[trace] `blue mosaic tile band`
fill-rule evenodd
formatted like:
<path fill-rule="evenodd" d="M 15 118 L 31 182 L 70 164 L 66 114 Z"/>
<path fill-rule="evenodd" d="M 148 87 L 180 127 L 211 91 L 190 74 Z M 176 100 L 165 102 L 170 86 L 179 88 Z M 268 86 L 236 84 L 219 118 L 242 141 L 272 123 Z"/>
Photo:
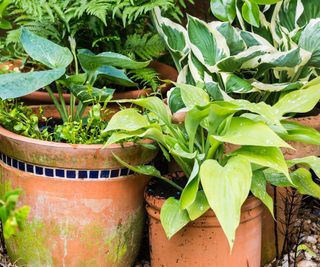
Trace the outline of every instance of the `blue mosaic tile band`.
<path fill-rule="evenodd" d="M 70 169 L 52 168 L 43 166 L 35 165 L 18 160 L 8 156 L 0 152 L 0 160 L 5 164 L 11 167 L 19 170 L 25 172 L 31 173 L 38 176 L 43 176 L 55 178 L 72 179 L 82 179 L 80 180 L 87 179 L 107 179 L 116 178 L 133 174 L 134 172 L 127 168 L 117 169 L 95 170 L 78 170 Z"/>

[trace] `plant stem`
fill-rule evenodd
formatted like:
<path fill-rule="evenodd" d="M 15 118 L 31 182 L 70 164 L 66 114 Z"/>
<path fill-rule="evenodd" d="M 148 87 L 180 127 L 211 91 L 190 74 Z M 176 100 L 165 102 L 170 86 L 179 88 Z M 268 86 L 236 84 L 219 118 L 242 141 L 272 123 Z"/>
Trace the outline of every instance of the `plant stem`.
<path fill-rule="evenodd" d="M 60 115 L 62 120 L 64 121 L 62 122 L 67 122 L 68 120 L 68 114 L 65 114 L 61 106 L 56 98 L 54 94 L 49 86 L 47 86 L 45 87 L 51 98 L 54 104 Z"/>
<path fill-rule="evenodd" d="M 68 111 L 63 97 L 62 90 L 59 84 L 57 83 L 56 82 L 57 87 L 58 95 L 59 93 L 59 98 L 62 109 L 66 115 L 67 113 L 68 115 Z"/>

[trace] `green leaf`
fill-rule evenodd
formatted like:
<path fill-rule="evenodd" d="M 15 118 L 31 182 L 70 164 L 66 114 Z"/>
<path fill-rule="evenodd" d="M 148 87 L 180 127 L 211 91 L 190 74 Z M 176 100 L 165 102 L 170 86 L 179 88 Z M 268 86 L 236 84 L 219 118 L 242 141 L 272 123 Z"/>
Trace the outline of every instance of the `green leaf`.
<path fill-rule="evenodd" d="M 143 68 L 149 65 L 150 61 L 143 62 L 139 62 L 135 61 L 128 57 L 117 53 L 111 52 L 105 52 L 95 55 L 91 53 L 87 52 L 89 51 L 85 49 L 82 49 L 78 50 L 78 55 L 79 61 L 83 69 L 87 71 L 88 72 L 93 72 L 97 71 L 100 67 L 105 66 L 110 66 L 117 67 L 125 69 L 138 69 Z"/>
<path fill-rule="evenodd" d="M 272 215 L 273 216 L 274 216 L 273 205 L 273 200 L 267 192 L 266 189 L 266 181 L 265 174 L 261 171 L 254 171 L 253 174 L 251 186 L 251 191 L 254 196 L 260 199 L 269 210 Z"/>
<path fill-rule="evenodd" d="M 312 53 L 312 55 L 308 63 L 309 66 L 314 66 L 312 67 L 320 68 L 320 18 L 316 18 L 318 19 L 311 19 L 310 21 L 304 29 L 301 34 L 299 41 L 299 46 L 304 49 Z"/>
<path fill-rule="evenodd" d="M 320 97 L 319 90 L 320 86 L 319 79 L 316 81 L 312 81 L 314 85 L 307 87 L 305 90 L 304 88 L 288 93 L 279 100 L 272 108 L 274 113 L 281 119 L 284 114 L 291 113 L 303 113 L 308 112 L 313 109 L 315 105 L 319 102 Z M 305 87 L 309 85 L 307 84 Z"/>
<path fill-rule="evenodd" d="M 232 93 L 238 93 L 240 94 L 245 93 L 252 92 L 252 88 L 253 88 L 250 82 L 245 79 L 243 79 L 232 73 L 220 73 L 222 77 L 224 84 L 226 92 L 231 94 Z"/>
<path fill-rule="evenodd" d="M 301 251 L 305 251 L 310 255 L 315 258 L 317 257 L 317 254 L 311 249 L 306 245 L 305 244 L 301 244 L 297 247 L 297 251 L 299 252 Z"/>
<path fill-rule="evenodd" d="M 291 146 L 285 142 L 273 131 L 265 124 L 261 122 L 255 122 L 249 119 L 240 117 L 235 117 L 237 118 L 232 118 L 229 129 L 227 131 L 223 136 L 213 136 L 216 140 L 233 144 L 240 145 L 255 146 L 278 147 L 287 147 L 291 148 Z"/>
<path fill-rule="evenodd" d="M 181 210 L 179 201 L 172 197 L 168 199 L 167 199 L 163 205 L 161 209 L 160 217 L 161 223 L 167 236 L 169 239 L 180 230 L 190 222 L 190 219 L 186 210 Z"/>
<path fill-rule="evenodd" d="M 253 2 L 259 5 L 271 5 L 281 1 L 282 0 L 250 0 Z"/>
<path fill-rule="evenodd" d="M 320 199 L 320 186 L 313 181 L 311 173 L 307 170 L 303 168 L 300 168 L 291 174 L 291 178 L 295 187 L 296 187 L 301 194 L 308 195 L 318 199 Z"/>
<path fill-rule="evenodd" d="M 320 176 L 320 158 L 315 156 L 308 156 L 308 157 L 292 159 L 287 161 L 289 167 L 293 167 L 292 166 L 297 164 L 302 165 L 304 165 L 311 168 L 319 178 Z"/>
<path fill-rule="evenodd" d="M 108 124 L 106 129 L 103 131 L 106 132 L 116 130 L 132 131 L 136 131 L 140 129 L 148 127 L 150 124 L 145 116 L 141 115 L 136 109 L 128 109 L 130 108 L 119 111 L 115 114 L 111 119 Z"/>
<path fill-rule="evenodd" d="M 293 185 L 293 183 L 289 181 L 287 177 L 284 175 L 285 174 L 279 173 L 270 168 L 263 171 L 265 175 L 267 182 L 275 186 L 286 187 L 294 186 Z"/>
<path fill-rule="evenodd" d="M 225 39 L 217 30 L 210 28 L 208 24 L 192 16 L 188 16 L 188 23 L 187 27 L 189 40 L 192 52 L 202 64 L 206 66 L 210 71 L 214 71 L 216 63 L 230 54 L 230 52 Z"/>
<path fill-rule="evenodd" d="M 193 169 L 191 173 L 189 179 L 188 177 L 188 182 L 184 189 L 180 198 L 180 205 L 181 209 L 185 209 L 187 208 L 195 201 L 197 194 L 199 186 L 199 176 L 198 178 L 199 170 L 199 164 L 197 160 L 195 160 L 194 163 Z"/>
<path fill-rule="evenodd" d="M 180 88 L 174 87 L 167 93 L 168 99 L 168 104 L 172 113 L 174 113 L 181 109 L 185 107 L 185 105 L 183 101 L 181 96 L 181 92 Z"/>
<path fill-rule="evenodd" d="M 68 48 L 62 47 L 42 37 L 40 37 L 25 28 L 21 28 L 21 33 L 20 37 L 21 43 L 24 49 L 30 57 L 52 69 L 59 68 L 65 68 L 72 62 L 73 58 L 72 54 Z"/>
<path fill-rule="evenodd" d="M 249 23 L 251 25 L 257 27 L 259 27 L 260 22 L 259 17 L 259 5 L 250 0 L 245 0 L 245 2 L 242 7 L 242 15 L 245 21 Z"/>
<path fill-rule="evenodd" d="M 198 106 L 205 106 L 210 102 L 209 95 L 201 88 L 194 86 L 186 84 L 184 84 L 176 83 L 176 86 L 181 89 L 180 90 L 182 99 L 186 107 L 191 108 L 197 105 Z"/>
<path fill-rule="evenodd" d="M 105 78 L 114 84 L 116 84 L 128 87 L 132 87 L 137 86 L 137 83 L 134 82 L 130 79 L 127 76 L 123 70 L 120 70 L 110 66 L 101 66 L 101 67 L 97 69 L 96 74 L 104 76 Z"/>
<path fill-rule="evenodd" d="M 284 174 L 285 175 L 290 179 L 289 173 L 288 171 L 288 167 L 284 158 L 283 154 L 279 148 L 273 147 L 261 147 L 249 146 L 245 146 L 231 153 L 232 156 L 238 155 L 244 157 L 242 158 L 246 158 L 249 162 L 260 165 L 261 166 L 269 167 Z"/>
<path fill-rule="evenodd" d="M 250 163 L 245 159 L 239 156 L 229 159 L 227 164 L 223 167 L 215 160 L 206 160 L 200 167 L 200 175 L 202 186 L 211 208 L 212 208 L 215 213 L 228 240 L 231 249 L 232 249 L 235 239 L 236 230 L 240 223 L 241 207 L 247 198 L 250 190 L 252 173 Z"/>
<path fill-rule="evenodd" d="M 232 23 L 236 16 L 236 7 L 235 0 L 211 0 L 210 3 L 211 12 L 212 12 L 215 17 L 222 21 L 228 21 L 231 23 Z"/>
<path fill-rule="evenodd" d="M 0 98 L 3 100 L 11 98 L 15 98 L 23 96 L 29 94 L 46 86 L 59 79 L 65 72 L 65 68 L 58 68 L 53 70 L 41 71 L 30 72 L 24 73 L 12 73 L 0 75 Z"/>
<path fill-rule="evenodd" d="M 77 85 L 73 84 L 69 88 L 72 94 L 76 96 L 79 100 L 85 103 L 99 101 L 99 102 L 103 102 L 109 99 L 111 99 L 113 94 L 115 90 L 113 89 L 104 88 L 100 89 L 98 88 L 92 87 L 89 85 Z"/>
<path fill-rule="evenodd" d="M 187 207 L 188 214 L 191 220 L 193 221 L 200 217 L 206 212 L 208 211 L 210 207 L 204 192 L 203 190 L 199 190 L 201 191 L 197 191 L 196 197 L 192 204 L 191 205 Z"/>
<path fill-rule="evenodd" d="M 310 144 L 320 145 L 320 132 L 315 129 L 314 128 L 305 126 L 295 122 L 287 121 L 281 121 L 281 123 L 286 130 L 288 132 L 280 133 L 279 132 L 280 137 L 287 141 L 292 141 L 305 143 Z"/>

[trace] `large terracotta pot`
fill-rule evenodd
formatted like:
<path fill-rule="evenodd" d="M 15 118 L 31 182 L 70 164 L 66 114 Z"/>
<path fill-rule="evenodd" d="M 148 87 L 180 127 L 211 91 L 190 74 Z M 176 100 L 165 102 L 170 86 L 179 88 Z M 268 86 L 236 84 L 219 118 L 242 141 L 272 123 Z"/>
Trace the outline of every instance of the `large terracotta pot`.
<path fill-rule="evenodd" d="M 169 80 L 176 81 L 178 74 L 175 68 L 163 63 L 155 61 L 150 64 L 150 67 L 155 69 L 159 74 L 159 78 L 165 80 Z M 20 98 L 26 103 L 31 105 L 49 104 L 53 103 L 51 98 L 47 92 L 36 91 Z M 131 90 L 129 87 L 128 91 L 120 92 L 115 92 L 113 98 L 114 100 L 125 99 L 134 99 L 151 94 L 153 92 L 152 89 L 141 89 Z M 70 94 L 64 92 L 63 97 L 66 103 L 69 104 L 70 102 Z M 166 93 L 170 88 L 170 84 L 160 88 L 161 93 Z M 59 99 L 59 94 L 55 93 L 56 98 Z"/>
<path fill-rule="evenodd" d="M 242 207 L 241 222 L 236 234 L 235 243 L 231 254 L 227 240 L 217 219 L 212 211 L 209 211 L 204 215 L 195 221 L 190 223 L 169 240 L 167 238 L 160 222 L 160 209 L 164 202 L 164 198 L 158 198 L 145 193 L 145 198 L 147 202 L 147 211 L 149 218 L 149 231 L 151 262 L 151 267 L 184 267 L 188 266 L 207 267 L 260 267 L 261 243 L 261 220 L 262 206 L 260 201 L 253 197 L 248 198 Z"/>
<path fill-rule="evenodd" d="M 138 251 L 142 233 L 144 217 L 143 191 L 149 177 L 135 174 L 120 165 L 114 158 L 112 152 L 132 165 L 148 163 L 155 157 L 156 151 L 149 150 L 142 146 L 127 142 L 123 145 L 112 145 L 105 148 L 101 145 L 73 145 L 35 140 L 12 133 L 0 127 L 0 175 L 2 182 L 9 181 L 13 187 L 22 188 L 25 193 L 21 200 L 21 204 L 28 205 L 32 208 L 24 229 L 6 243 L 12 259 L 22 266 L 62 266 L 75 267 L 82 266 L 125 267 L 132 266 Z"/>

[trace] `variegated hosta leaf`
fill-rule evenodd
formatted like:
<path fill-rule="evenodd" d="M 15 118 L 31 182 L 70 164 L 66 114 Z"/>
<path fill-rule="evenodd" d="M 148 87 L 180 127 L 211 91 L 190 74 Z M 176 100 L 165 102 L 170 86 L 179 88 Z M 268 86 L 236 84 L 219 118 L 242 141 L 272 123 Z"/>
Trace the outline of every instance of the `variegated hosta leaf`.
<path fill-rule="evenodd" d="M 259 35 L 252 32 L 245 31 L 241 31 L 240 34 L 240 35 L 244 41 L 248 48 L 254 46 L 261 46 L 261 45 L 269 47 L 269 49 L 273 49 L 275 50 L 274 46 L 267 41 L 267 40 Z"/>
<path fill-rule="evenodd" d="M 204 65 L 197 59 L 192 52 L 190 52 L 188 58 L 188 63 L 189 69 L 193 78 L 193 79 L 196 83 L 201 82 L 203 83 L 204 81 L 204 74 L 206 71 L 206 69 Z"/>
<path fill-rule="evenodd" d="M 279 83 L 267 84 L 257 81 L 255 81 L 251 83 L 252 86 L 255 91 L 261 91 L 276 92 L 280 92 L 294 90 L 302 88 L 304 84 L 303 82 L 284 83 Z"/>
<path fill-rule="evenodd" d="M 216 30 L 222 34 L 225 38 L 228 46 L 230 50 L 230 55 L 235 55 L 245 50 L 246 49 L 246 45 L 244 41 L 241 37 L 240 35 L 240 31 L 238 30 L 229 23 L 225 22 L 225 23 L 214 21 L 208 24 L 211 28 Z"/>
<path fill-rule="evenodd" d="M 312 53 L 312 55 L 308 63 L 309 66 L 320 68 L 320 18 L 316 19 L 312 19 L 307 25 L 302 32 L 300 37 L 299 44 L 300 47 Z"/>
<path fill-rule="evenodd" d="M 213 72 L 215 69 L 214 67 L 216 63 L 226 56 L 229 56 L 230 52 L 228 46 L 224 37 L 217 30 L 213 29 L 206 23 L 192 16 L 188 16 L 188 23 L 187 28 L 190 46 L 192 51 L 197 58 L 209 71 Z"/>
<path fill-rule="evenodd" d="M 215 213 L 228 240 L 231 249 L 232 249 L 234 242 L 236 230 L 240 222 L 241 208 L 249 193 L 251 184 L 252 172 L 249 161 L 239 156 L 237 156 L 230 159 L 227 164 L 223 167 L 215 160 L 207 160 L 200 166 L 200 175 L 201 183 L 210 206 Z"/>
<path fill-rule="evenodd" d="M 243 93 L 247 93 L 252 92 L 252 86 L 250 82 L 235 75 L 236 74 L 228 73 L 222 73 L 220 74 L 224 83 L 225 91 L 228 93 L 239 93 L 239 94 Z"/>

